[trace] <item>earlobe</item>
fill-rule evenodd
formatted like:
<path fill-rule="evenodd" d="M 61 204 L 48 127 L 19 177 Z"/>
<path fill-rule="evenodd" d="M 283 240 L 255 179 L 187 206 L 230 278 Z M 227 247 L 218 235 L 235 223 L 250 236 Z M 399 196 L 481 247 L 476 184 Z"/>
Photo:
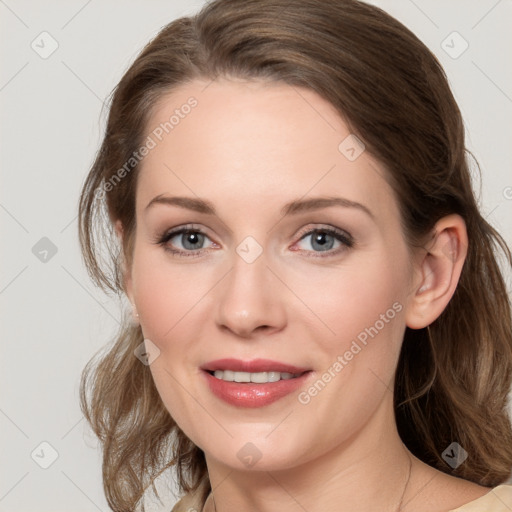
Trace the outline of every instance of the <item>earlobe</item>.
<path fill-rule="evenodd" d="M 434 228 L 434 236 L 425 247 L 423 255 L 419 260 L 416 273 L 419 277 L 415 282 L 408 305 L 406 316 L 406 325 L 414 330 L 426 327 L 439 317 L 448 304 L 456 289 L 467 253 L 467 233 L 464 220 L 458 214 L 453 214 L 440 219 Z"/>
<path fill-rule="evenodd" d="M 131 276 L 130 273 L 126 270 L 126 266 L 123 259 L 122 270 L 123 274 L 123 287 L 126 295 L 131 304 L 135 307 L 134 304 L 134 298 L 132 288 Z"/>
<path fill-rule="evenodd" d="M 123 238 L 123 228 L 122 224 L 120 220 L 117 220 L 114 225 L 115 232 L 117 237 L 118 237 L 120 243 L 122 244 Z"/>
<path fill-rule="evenodd" d="M 132 314 L 131 321 L 132 325 L 136 326 L 140 324 L 139 315 L 137 311 L 136 307 L 134 303 L 132 303 Z"/>

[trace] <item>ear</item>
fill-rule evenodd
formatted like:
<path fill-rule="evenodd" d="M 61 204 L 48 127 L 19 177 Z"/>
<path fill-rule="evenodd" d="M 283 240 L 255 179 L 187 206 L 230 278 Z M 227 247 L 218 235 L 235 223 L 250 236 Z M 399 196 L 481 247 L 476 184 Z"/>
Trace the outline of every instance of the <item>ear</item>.
<path fill-rule="evenodd" d="M 455 292 L 467 253 L 468 237 L 465 223 L 460 215 L 452 214 L 439 220 L 433 230 L 433 236 L 422 251 L 421 255 L 416 263 L 414 283 L 405 317 L 406 325 L 413 329 L 419 329 L 427 326 L 440 316 Z"/>
<path fill-rule="evenodd" d="M 115 231 L 120 243 L 121 249 L 120 256 L 121 254 L 121 265 L 123 284 L 124 290 L 131 304 L 134 304 L 132 285 L 131 274 L 130 269 L 127 267 L 126 262 L 124 255 L 123 247 L 124 237 L 124 232 L 122 224 L 120 220 L 115 221 Z"/>

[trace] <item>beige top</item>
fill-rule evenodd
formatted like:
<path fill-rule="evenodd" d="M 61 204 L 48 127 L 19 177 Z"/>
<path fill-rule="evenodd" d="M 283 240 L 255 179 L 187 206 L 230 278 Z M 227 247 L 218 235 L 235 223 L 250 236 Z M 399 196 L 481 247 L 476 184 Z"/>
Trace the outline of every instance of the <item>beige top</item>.
<path fill-rule="evenodd" d="M 486 494 L 475 500 L 449 512 L 512 512 L 512 485 L 508 484 L 503 484 L 494 488 Z M 196 493 L 189 493 L 179 500 L 170 512 L 202 512 L 202 507 L 199 502 L 199 498 L 201 494 L 202 489 L 206 482 L 204 481 Z"/>

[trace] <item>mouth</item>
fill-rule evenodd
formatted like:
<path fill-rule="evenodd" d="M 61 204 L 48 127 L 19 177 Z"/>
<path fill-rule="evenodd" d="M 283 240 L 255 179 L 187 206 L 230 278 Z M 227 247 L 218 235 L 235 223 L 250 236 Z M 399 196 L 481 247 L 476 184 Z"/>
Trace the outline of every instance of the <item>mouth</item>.
<path fill-rule="evenodd" d="M 293 393 L 309 383 L 314 372 L 310 369 L 302 368 L 284 363 L 263 359 L 258 359 L 250 361 L 245 361 L 233 359 L 220 359 L 206 364 L 201 367 L 207 386 L 211 393 L 224 402 L 235 407 L 254 408 L 268 405 Z"/>
<path fill-rule="evenodd" d="M 226 382 L 247 383 L 253 383 L 260 384 L 276 382 L 283 380 L 288 380 L 297 378 L 309 372 L 307 371 L 293 374 L 288 372 L 269 371 L 259 372 L 236 372 L 229 370 L 204 370 L 208 373 L 216 378 Z"/>
<path fill-rule="evenodd" d="M 294 366 L 290 364 L 272 360 L 259 358 L 248 361 L 230 358 L 224 358 L 211 361 L 201 366 L 201 369 L 210 372 L 220 371 L 225 372 L 229 379 L 231 374 L 229 372 L 236 374 L 243 374 L 247 373 L 251 374 L 276 373 L 285 375 L 285 379 L 287 374 L 294 376 L 300 375 L 305 372 L 311 370 L 310 368 Z M 250 382 L 246 380 L 237 382 Z"/>

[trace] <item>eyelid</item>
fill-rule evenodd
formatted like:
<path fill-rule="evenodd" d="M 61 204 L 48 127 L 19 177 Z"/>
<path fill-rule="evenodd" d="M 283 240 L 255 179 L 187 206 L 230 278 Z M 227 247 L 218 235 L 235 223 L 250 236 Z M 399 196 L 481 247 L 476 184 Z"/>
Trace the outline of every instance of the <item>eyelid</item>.
<path fill-rule="evenodd" d="M 334 250 L 322 251 L 316 251 L 298 250 L 298 252 L 308 253 L 308 256 L 325 258 L 337 256 L 341 252 L 345 251 L 351 248 L 355 245 L 355 241 L 350 233 L 342 229 L 329 225 L 322 225 L 315 227 L 308 225 L 301 229 L 297 235 L 298 239 L 293 245 L 303 240 L 306 236 L 310 236 L 316 232 L 324 232 L 336 238 L 342 245 L 342 246 Z M 157 235 L 153 242 L 158 245 L 160 245 L 169 252 L 179 257 L 193 257 L 200 256 L 202 252 L 211 252 L 207 249 L 186 250 L 178 249 L 174 249 L 167 246 L 167 242 L 174 237 L 187 232 L 195 232 L 203 235 L 212 241 L 214 245 L 219 245 L 207 234 L 203 228 L 195 224 L 186 224 L 168 229 Z"/>
<path fill-rule="evenodd" d="M 298 233 L 299 239 L 294 245 L 301 241 L 308 236 L 310 236 L 316 232 L 323 232 L 328 234 L 340 242 L 341 246 L 336 249 L 325 251 L 318 251 L 296 250 L 306 253 L 307 257 L 322 258 L 336 257 L 355 246 L 355 241 L 353 237 L 349 232 L 331 225 L 322 225 L 315 227 L 308 225 Z"/>
<path fill-rule="evenodd" d="M 167 239 L 183 232 L 189 231 L 193 232 L 197 232 L 202 234 L 210 238 L 210 237 L 204 228 L 195 224 L 191 223 L 175 226 L 175 227 L 163 230 L 157 233 L 154 240 L 157 244 L 163 238 Z"/>
<path fill-rule="evenodd" d="M 338 235 L 342 236 L 353 243 L 353 238 L 350 233 L 342 229 L 326 224 L 321 224 L 316 227 L 312 227 L 309 225 L 299 231 L 298 236 L 300 241 L 306 235 L 310 234 L 315 231 L 324 231 Z"/>
<path fill-rule="evenodd" d="M 201 234 L 212 241 L 214 244 L 218 245 L 206 231 L 203 227 L 192 223 L 177 226 L 163 231 L 158 233 L 157 234 L 152 241 L 153 243 L 165 246 L 169 240 L 181 234 L 188 232 L 192 232 Z M 185 252 L 191 254 L 199 251 L 203 251 L 206 249 L 200 249 L 188 251 L 183 251 L 177 248 L 176 252 Z"/>

